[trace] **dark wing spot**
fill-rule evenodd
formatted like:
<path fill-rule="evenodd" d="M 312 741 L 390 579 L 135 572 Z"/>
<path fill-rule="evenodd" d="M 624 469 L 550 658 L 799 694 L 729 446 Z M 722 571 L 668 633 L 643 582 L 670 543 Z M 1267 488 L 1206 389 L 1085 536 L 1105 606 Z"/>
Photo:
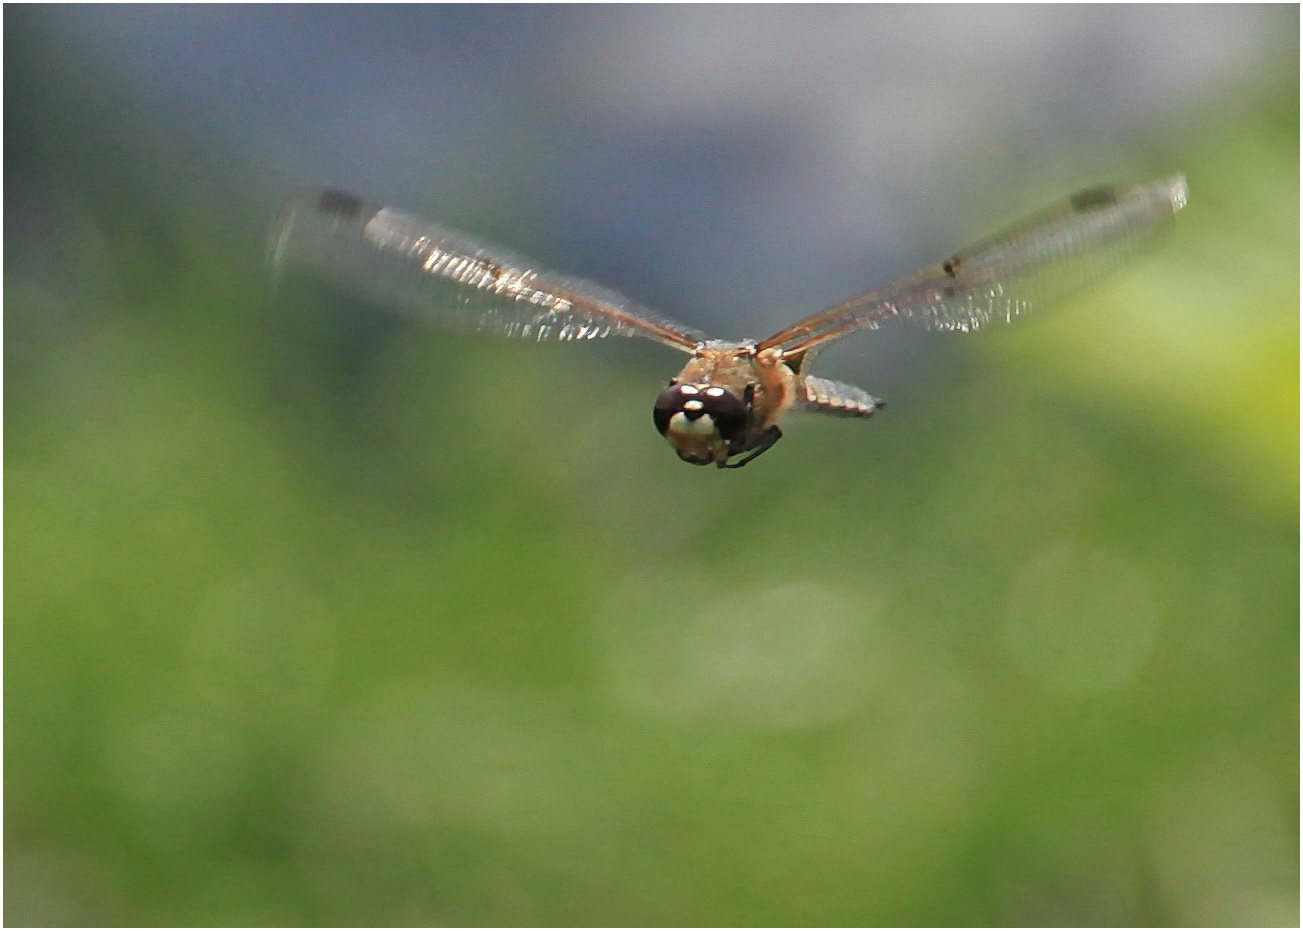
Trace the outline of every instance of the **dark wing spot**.
<path fill-rule="evenodd" d="M 1070 197 L 1070 204 L 1073 210 L 1082 212 L 1114 205 L 1118 200 L 1118 191 L 1112 186 L 1100 186 L 1076 193 Z"/>
<path fill-rule="evenodd" d="M 321 192 L 317 207 L 322 213 L 339 216 L 345 219 L 353 219 L 363 212 L 365 208 L 364 202 L 355 196 L 348 193 L 336 190 L 326 190 Z"/>

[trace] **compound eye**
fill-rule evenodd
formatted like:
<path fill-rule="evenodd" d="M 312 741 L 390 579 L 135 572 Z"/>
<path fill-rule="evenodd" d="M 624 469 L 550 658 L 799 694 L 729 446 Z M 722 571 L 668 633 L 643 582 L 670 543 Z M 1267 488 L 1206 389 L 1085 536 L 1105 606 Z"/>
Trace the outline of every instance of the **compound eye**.
<path fill-rule="evenodd" d="M 741 442 L 746 437 L 748 422 L 748 410 L 746 404 L 731 391 L 717 386 L 712 386 L 705 389 L 703 393 L 704 410 L 712 419 L 720 435 L 726 442 L 733 444 Z"/>
<path fill-rule="evenodd" d="M 697 389 L 690 385 L 686 386 L 671 382 L 669 386 L 661 392 L 655 403 L 653 414 L 654 421 L 658 431 L 663 437 L 669 430 L 671 418 L 677 413 L 685 412 L 684 403 L 690 400 L 695 400 L 700 403 Z M 686 394 L 684 388 L 688 389 Z"/>

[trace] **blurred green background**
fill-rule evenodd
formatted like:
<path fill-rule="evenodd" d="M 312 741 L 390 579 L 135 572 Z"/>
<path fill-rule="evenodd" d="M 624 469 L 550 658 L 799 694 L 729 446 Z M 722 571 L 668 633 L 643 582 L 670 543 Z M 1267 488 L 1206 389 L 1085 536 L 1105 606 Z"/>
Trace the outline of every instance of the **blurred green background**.
<path fill-rule="evenodd" d="M 1003 8 L 998 29 L 946 33 L 936 8 L 409 8 L 81 8 L 7 7 L 6 22 L 5 489 L 5 924 L 26 925 L 1294 925 L 1298 923 L 1298 13 L 1295 7 L 1128 11 Z M 723 337 L 753 335 L 927 262 L 1106 171 L 1133 182 L 1183 169 L 1193 194 L 1170 243 L 1116 284 L 1039 318 L 970 336 L 869 333 L 828 354 L 829 371 L 891 401 L 873 422 L 798 420 L 775 450 L 736 473 L 681 465 L 651 427 L 651 400 L 681 359 L 650 344 L 528 345 L 444 334 L 300 282 L 273 296 L 261 255 L 267 223 L 292 187 L 329 181 L 433 215 L 609 285 Z M 844 183 L 876 198 L 838 215 L 834 170 L 790 183 L 840 132 L 878 132 L 869 112 L 895 113 Z M 762 81 L 771 66 L 810 73 L 828 92 L 792 98 Z M 629 103 L 651 75 L 715 98 Z M 793 258 L 745 265 L 767 239 Z M 865 56 L 806 54 L 844 37 Z M 819 105 L 838 118 L 784 123 Z M 934 162 L 899 155 L 946 144 Z"/>

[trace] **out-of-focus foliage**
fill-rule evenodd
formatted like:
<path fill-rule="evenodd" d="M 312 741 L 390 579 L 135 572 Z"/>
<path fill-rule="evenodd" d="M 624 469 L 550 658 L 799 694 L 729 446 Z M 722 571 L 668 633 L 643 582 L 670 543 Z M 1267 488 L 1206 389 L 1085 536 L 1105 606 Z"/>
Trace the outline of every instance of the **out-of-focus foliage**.
<path fill-rule="evenodd" d="M 798 421 L 775 451 L 739 473 L 679 464 L 650 427 L 651 397 L 680 360 L 648 345 L 531 346 L 444 335 L 368 311 L 300 281 L 269 297 L 258 247 L 267 202 L 234 203 L 173 182 L 199 153 L 91 77 L 29 20 L 6 29 L 6 923 L 13 925 L 983 925 L 1293 924 L 1297 922 L 1298 392 L 1298 102 L 1289 61 L 1275 90 L 1218 104 L 1174 150 L 1155 132 L 1151 171 L 1185 170 L 1193 198 L 1170 245 L 1125 280 L 1036 323 L 930 345 L 966 365 L 912 382 L 874 422 Z"/>

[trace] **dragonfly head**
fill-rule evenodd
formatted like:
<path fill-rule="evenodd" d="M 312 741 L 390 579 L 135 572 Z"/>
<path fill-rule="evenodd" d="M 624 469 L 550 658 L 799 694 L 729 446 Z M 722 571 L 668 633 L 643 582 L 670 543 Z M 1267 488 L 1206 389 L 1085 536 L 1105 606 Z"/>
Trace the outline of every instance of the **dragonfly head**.
<path fill-rule="evenodd" d="M 731 391 L 717 385 L 671 383 L 657 398 L 653 414 L 657 429 L 667 440 L 681 459 L 692 464 L 707 465 L 724 460 L 743 445 L 747 434 L 749 417 L 747 405 Z"/>

